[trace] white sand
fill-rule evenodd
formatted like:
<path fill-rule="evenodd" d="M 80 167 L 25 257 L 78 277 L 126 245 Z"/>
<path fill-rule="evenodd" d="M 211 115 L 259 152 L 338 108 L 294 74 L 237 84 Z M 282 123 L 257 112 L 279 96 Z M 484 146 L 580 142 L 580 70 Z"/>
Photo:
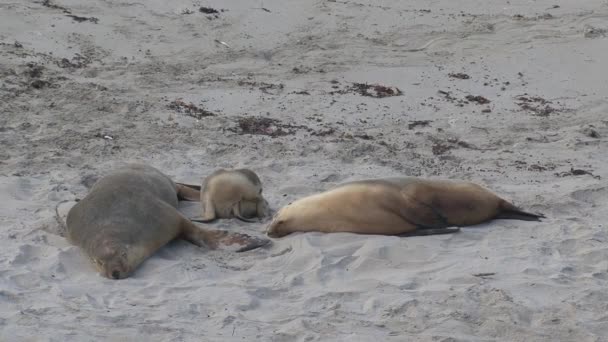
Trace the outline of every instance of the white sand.
<path fill-rule="evenodd" d="M 0 341 L 346 341 L 605 341 L 608 334 L 608 236 L 605 218 L 608 214 L 608 6 L 605 0 L 317 1 L 143 1 L 139 2 L 56 0 L 74 15 L 98 18 L 98 22 L 74 20 L 60 9 L 41 5 L 41 1 L 0 1 Z M 76 247 L 68 245 L 54 216 L 56 203 L 83 197 L 96 178 L 127 160 L 147 162 L 180 181 L 198 183 L 203 176 L 220 167 L 250 167 L 259 174 L 273 209 L 343 181 L 382 176 L 407 175 L 473 180 L 525 208 L 547 214 L 545 222 L 495 221 L 448 236 L 405 238 L 343 234 L 298 234 L 274 241 L 272 247 L 241 254 L 202 250 L 180 240 L 155 253 L 129 280 L 113 281 L 100 277 Z M 295 126 L 285 136 L 239 134 L 238 117 L 263 115 Z M 374 98 L 343 91 L 353 82 L 370 82 L 401 88 L 403 96 Z M 178 98 L 218 114 L 198 120 L 167 106 Z M 265 226 L 225 219 L 214 226 L 260 234 Z M 515 97 L 528 93 L 529 106 L 556 109 L 546 116 L 538 115 Z M 200 5 L 227 10 L 214 19 L 197 11 Z M 492 102 L 482 105 L 461 101 L 468 95 L 481 95 Z M 589 171 L 601 179 L 586 174 L 557 176 L 573 168 Z M 407 127 L 412 120 L 432 120 L 428 126 Z M 450 78 L 449 73 L 466 73 L 470 79 Z"/>

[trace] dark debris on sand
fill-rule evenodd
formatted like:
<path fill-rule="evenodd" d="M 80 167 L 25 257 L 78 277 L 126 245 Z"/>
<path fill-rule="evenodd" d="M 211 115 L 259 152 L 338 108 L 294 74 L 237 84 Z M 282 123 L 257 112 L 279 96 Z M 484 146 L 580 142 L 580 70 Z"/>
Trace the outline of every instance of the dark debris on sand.
<path fill-rule="evenodd" d="M 40 78 L 43 74 L 44 67 L 33 62 L 30 62 L 26 64 L 28 68 L 26 72 L 24 73 L 31 78 Z"/>
<path fill-rule="evenodd" d="M 468 74 L 462 73 L 451 73 L 447 75 L 452 78 L 463 79 L 470 79 L 470 76 Z"/>
<path fill-rule="evenodd" d="M 411 122 L 408 124 L 408 129 L 412 130 L 413 129 L 416 127 L 420 126 L 421 127 L 425 127 L 429 126 L 432 121 L 433 120 L 417 120 L 413 121 L 409 121 Z"/>
<path fill-rule="evenodd" d="M 549 105 L 552 102 L 537 96 L 529 96 L 526 94 L 515 97 L 520 102 L 515 102 L 520 108 L 526 111 L 529 111 L 539 116 L 548 116 L 553 113 L 559 110 Z"/>
<path fill-rule="evenodd" d="M 393 96 L 399 96 L 403 94 L 399 88 L 395 87 L 390 87 L 382 85 L 377 84 L 357 83 L 353 83 L 349 89 L 354 92 L 359 94 L 362 96 L 366 96 L 370 97 L 381 98 Z"/>
<path fill-rule="evenodd" d="M 484 97 L 479 95 L 475 96 L 473 95 L 468 95 L 464 98 L 467 100 L 471 102 L 475 102 L 478 104 L 486 104 L 491 102 L 491 101 Z"/>
<path fill-rule="evenodd" d="M 90 58 L 88 58 L 79 54 L 77 54 L 71 59 L 73 60 L 70 60 L 66 58 L 62 58 L 60 61 L 56 62 L 57 65 L 62 68 L 71 68 L 75 69 L 79 68 L 83 68 L 89 65 L 91 62 Z"/>
<path fill-rule="evenodd" d="M 336 131 L 334 128 L 330 127 L 330 128 L 324 130 L 316 131 L 311 133 L 312 136 L 317 136 L 322 137 L 332 135 L 337 132 Z"/>
<path fill-rule="evenodd" d="M 99 19 L 95 17 L 86 17 L 69 14 L 70 15 L 66 15 L 71 18 L 75 21 L 81 23 L 79 22 L 89 21 L 96 24 L 98 23 Z"/>
<path fill-rule="evenodd" d="M 273 138 L 297 134 L 295 133 L 300 130 L 301 130 L 306 132 L 313 136 L 322 137 L 330 136 L 337 133 L 336 129 L 332 127 L 327 127 L 316 130 L 304 125 L 298 125 L 286 124 L 277 119 L 257 116 L 244 116 L 238 118 L 236 127 L 229 128 L 226 130 L 242 135 L 246 134 L 257 135 L 262 135 L 269 136 Z M 369 138 L 366 136 L 361 136 L 362 139 Z"/>
<path fill-rule="evenodd" d="M 391 87 L 377 84 L 357 83 L 353 83 L 349 86 L 343 89 L 339 89 L 339 81 L 333 79 L 332 84 L 332 88 L 339 90 L 329 91 L 329 95 L 340 94 L 354 93 L 363 96 L 378 98 L 381 98 L 395 96 L 399 96 L 403 94 L 401 90 L 396 87 Z"/>
<path fill-rule="evenodd" d="M 64 13 L 75 21 L 80 23 L 81 22 L 88 21 L 97 24 L 99 20 L 98 18 L 92 17 L 88 17 L 80 16 L 72 14 L 71 10 L 65 7 L 54 4 L 49 0 L 44 0 L 41 4 L 45 7 L 62 11 Z"/>
<path fill-rule="evenodd" d="M 444 154 L 453 148 L 453 146 L 439 142 L 435 142 L 432 146 L 432 153 L 435 155 L 442 155 Z"/>
<path fill-rule="evenodd" d="M 433 155 L 442 155 L 452 149 L 462 148 L 481 151 L 494 150 L 496 148 L 480 148 L 472 144 L 454 137 L 451 137 L 444 140 L 434 137 L 429 137 L 430 140 L 433 141 L 432 150 Z"/>
<path fill-rule="evenodd" d="M 284 84 L 280 83 L 275 83 L 277 84 L 271 83 L 261 82 L 246 80 L 240 80 L 236 83 L 240 86 L 248 86 L 252 88 L 257 88 L 264 93 L 271 95 L 277 95 L 282 92 L 284 88 Z"/>
<path fill-rule="evenodd" d="M 454 102 L 458 100 L 453 95 L 452 97 L 452 93 L 449 91 L 438 90 L 438 93 L 443 96 L 446 100 L 450 102 Z"/>
<path fill-rule="evenodd" d="M 295 134 L 298 129 L 302 128 L 307 129 L 307 126 L 299 126 L 282 123 L 280 120 L 263 117 L 246 116 L 239 118 L 237 123 L 238 127 L 227 130 L 240 134 L 264 135 L 272 137 L 286 136 Z"/>
<path fill-rule="evenodd" d="M 199 11 L 205 14 L 218 14 L 219 12 L 219 11 L 213 8 L 209 7 L 201 7 L 200 6 Z"/>
<path fill-rule="evenodd" d="M 31 88 L 40 89 L 51 86 L 51 83 L 47 81 L 43 80 L 36 80 L 30 83 Z"/>
<path fill-rule="evenodd" d="M 597 175 L 595 175 L 591 172 L 586 170 L 580 169 L 576 169 L 572 168 L 568 171 L 559 173 L 555 173 L 556 176 L 561 177 L 572 176 L 589 175 L 596 179 L 601 179 L 601 177 Z"/>
<path fill-rule="evenodd" d="M 211 20 L 216 19 L 218 19 L 221 12 L 225 12 L 227 10 L 223 9 L 218 10 L 210 7 L 205 7 L 203 6 L 199 8 L 199 12 L 200 12 L 207 15 L 207 19 Z"/>
<path fill-rule="evenodd" d="M 70 13 L 72 12 L 70 10 L 64 7 L 54 4 L 51 3 L 50 0 L 44 0 L 42 3 L 42 5 L 46 7 L 63 11 L 65 13 L 71 14 Z"/>
<path fill-rule="evenodd" d="M 186 115 L 200 120 L 205 117 L 215 116 L 216 114 L 204 109 L 205 108 L 198 107 L 192 103 L 187 103 L 179 99 L 177 99 L 168 104 L 168 108 L 175 110 L 179 113 L 185 114 Z"/>

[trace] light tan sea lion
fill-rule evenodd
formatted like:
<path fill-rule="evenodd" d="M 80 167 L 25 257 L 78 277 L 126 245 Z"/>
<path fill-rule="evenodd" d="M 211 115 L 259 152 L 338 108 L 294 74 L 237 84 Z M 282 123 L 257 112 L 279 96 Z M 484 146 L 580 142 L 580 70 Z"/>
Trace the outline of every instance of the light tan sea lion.
<path fill-rule="evenodd" d="M 538 221 L 545 216 L 525 212 L 489 191 L 474 183 L 436 180 L 425 180 L 417 178 L 403 177 L 359 181 L 346 183 L 328 191 L 300 199 L 280 209 L 268 227 L 267 234 L 271 237 L 281 237 L 294 232 L 350 232 L 355 233 L 412 236 L 454 233 L 460 228 L 446 228 L 452 226 L 463 226 L 474 225 L 494 219 L 512 219 Z"/>
<path fill-rule="evenodd" d="M 236 233 L 199 227 L 183 216 L 177 209 L 178 197 L 191 197 L 193 193 L 183 184 L 176 184 L 168 177 L 153 167 L 139 164 L 130 164 L 113 172 L 97 181 L 85 198 L 79 201 L 69 212 L 67 218 L 67 236 L 70 242 L 82 248 L 95 264 L 101 274 L 108 278 L 119 279 L 127 277 L 147 258 L 174 238 L 182 238 L 198 246 L 206 246 L 213 249 L 221 247 L 239 252 L 253 249 L 265 245 L 269 240 Z"/>
<path fill-rule="evenodd" d="M 191 220 L 199 222 L 209 222 L 219 218 L 232 218 L 234 217 L 247 222 L 254 222 L 253 217 L 262 218 L 269 214 L 269 208 L 268 203 L 264 198 L 262 194 L 262 185 L 258 176 L 252 171 L 248 169 L 243 169 L 227 170 L 221 169 L 214 172 L 204 179 L 200 193 L 200 199 L 202 207 L 202 216 L 199 218 L 192 218 Z"/>

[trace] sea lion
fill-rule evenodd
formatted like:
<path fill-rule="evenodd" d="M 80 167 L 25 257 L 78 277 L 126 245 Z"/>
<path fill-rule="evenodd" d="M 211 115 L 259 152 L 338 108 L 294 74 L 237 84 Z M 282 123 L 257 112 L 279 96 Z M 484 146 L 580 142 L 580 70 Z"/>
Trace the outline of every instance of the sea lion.
<path fill-rule="evenodd" d="M 201 187 L 200 196 L 202 216 L 191 220 L 199 222 L 209 222 L 219 218 L 232 218 L 234 217 L 247 222 L 254 222 L 253 217 L 262 218 L 268 215 L 269 211 L 268 203 L 264 198 L 262 194 L 262 185 L 258 176 L 252 171 L 248 169 L 240 169 L 230 170 L 220 169 L 205 178 Z"/>
<path fill-rule="evenodd" d="M 129 164 L 112 172 L 98 180 L 87 195 L 70 209 L 66 221 L 67 236 L 69 241 L 83 249 L 92 260 L 102 275 L 114 279 L 126 278 L 147 258 L 171 240 L 180 237 L 198 246 L 206 246 L 213 249 L 220 247 L 235 250 L 239 252 L 250 250 L 265 245 L 269 240 L 236 233 L 199 227 L 186 218 L 177 210 L 178 198 L 191 197 L 193 193 L 186 185 L 174 183 L 170 178 L 151 166 L 140 164 Z"/>
<path fill-rule="evenodd" d="M 452 226 L 463 226 L 474 225 L 494 219 L 512 219 L 538 221 L 545 215 L 525 212 L 480 186 L 472 183 L 441 180 L 427 180 L 410 177 L 402 177 L 350 182 L 341 185 L 331 190 L 300 199 L 279 210 L 268 227 L 267 235 L 271 237 L 281 237 L 294 232 L 350 232 L 355 233 L 411 236 L 454 233 L 460 228 L 446 228 Z"/>

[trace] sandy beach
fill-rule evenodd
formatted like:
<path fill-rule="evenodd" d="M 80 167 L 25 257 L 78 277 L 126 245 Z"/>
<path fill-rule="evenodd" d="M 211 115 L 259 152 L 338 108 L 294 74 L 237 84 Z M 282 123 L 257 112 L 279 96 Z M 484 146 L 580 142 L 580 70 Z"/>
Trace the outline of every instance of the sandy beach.
<path fill-rule="evenodd" d="M 325 1 L 321 0 L 148 1 L 0 0 L 0 341 L 608 341 L 608 70 L 608 3 L 604 0 Z M 195 184 L 218 168 L 250 168 L 260 176 L 273 211 L 299 198 L 351 180 L 404 175 L 476 182 L 527 210 L 546 214 L 544 222 L 496 220 L 449 235 L 403 238 L 388 236 L 306 233 L 273 240 L 270 246 L 243 253 L 201 249 L 184 241 L 174 241 L 146 261 L 130 278 L 118 281 L 102 278 L 79 249 L 69 244 L 55 211 L 59 202 L 60 217 L 105 173 L 128 162 L 146 162 L 178 181 Z M 268 222 L 250 223 L 222 219 L 211 226 L 262 236 Z M 196 204 L 184 203 L 183 213 L 196 214 Z"/>

